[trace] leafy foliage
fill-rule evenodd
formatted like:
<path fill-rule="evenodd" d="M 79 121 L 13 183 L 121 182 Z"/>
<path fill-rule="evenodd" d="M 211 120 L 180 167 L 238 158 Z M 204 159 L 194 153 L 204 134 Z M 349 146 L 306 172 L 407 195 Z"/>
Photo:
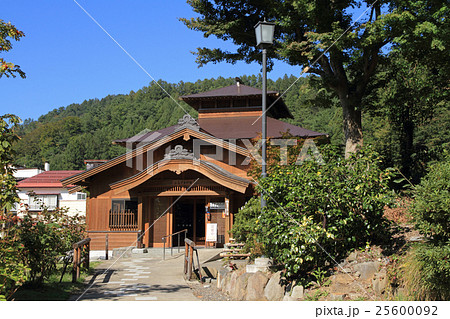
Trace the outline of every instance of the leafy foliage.
<path fill-rule="evenodd" d="M 55 274 L 57 262 L 68 251 L 72 249 L 72 244 L 84 238 L 84 218 L 68 215 L 66 209 L 58 209 L 54 211 L 49 211 L 44 207 L 42 213 L 36 216 L 27 211 L 22 219 L 12 215 L 4 216 L 0 221 L 2 232 L 0 242 L 0 300 L 8 300 L 18 288 L 25 283 L 40 285 L 53 274 Z"/>
<path fill-rule="evenodd" d="M 56 271 L 56 265 L 60 257 L 72 248 L 73 243 L 81 240 L 84 235 L 83 231 L 84 229 L 83 218 L 76 216 L 69 216 L 66 209 L 58 209 L 51 211 L 44 207 L 43 211 L 38 216 L 34 216 L 29 212 L 26 213 L 20 223 L 16 228 L 17 235 L 24 247 L 23 256 L 24 263 L 30 268 L 29 277 L 30 281 L 41 285 L 43 281 Z"/>
<path fill-rule="evenodd" d="M 20 258 L 23 247 L 18 237 L 14 234 L 10 234 L 8 228 L 16 223 L 17 219 L 7 213 L 19 200 L 16 191 L 16 182 L 13 174 L 14 171 L 11 165 L 14 158 L 13 144 L 19 139 L 15 132 L 20 119 L 14 115 L 8 114 L 0 117 L 0 182 L 1 186 L 0 191 L 0 300 L 5 300 L 10 297 L 19 286 L 25 282 L 27 267 Z"/>
<path fill-rule="evenodd" d="M 12 49 L 12 45 L 10 39 L 17 41 L 19 41 L 21 37 L 26 36 L 23 32 L 18 30 L 15 26 L 8 22 L 7 23 L 0 19 L 0 52 L 7 52 Z M 13 63 L 5 61 L 4 59 L 0 57 L 0 79 L 4 75 L 7 77 L 16 77 L 16 74 L 25 79 L 25 73 L 21 70 L 19 65 L 14 65 Z"/>
<path fill-rule="evenodd" d="M 381 158 L 369 148 L 352 155 L 349 159 L 343 159 L 334 146 L 326 145 L 320 149 L 325 163 L 321 165 L 314 161 L 305 161 L 303 165 L 277 166 L 268 177 L 260 181 L 260 191 L 268 200 L 266 212 L 259 216 L 257 232 L 266 252 L 286 268 L 288 277 L 309 271 L 318 266 L 323 267 L 327 259 L 330 263 L 330 255 L 334 258 L 341 256 L 351 249 L 382 239 L 387 227 L 387 222 L 383 217 L 383 207 L 393 199 L 388 184 L 393 172 L 380 169 Z"/>
<path fill-rule="evenodd" d="M 263 18 L 276 23 L 274 45 L 268 52 L 269 60 L 276 59 L 284 61 L 292 65 L 300 65 L 304 67 L 304 72 L 319 76 L 322 87 L 331 90 L 342 108 L 342 121 L 347 155 L 362 145 L 362 113 L 368 106 L 362 101 L 370 92 L 370 83 L 379 70 L 377 66 L 380 59 L 394 47 L 412 43 L 409 47 L 419 49 L 426 52 L 433 51 L 435 60 L 439 55 L 435 53 L 445 54 L 448 37 L 445 19 L 448 8 L 442 1 L 431 0 L 415 1 L 313 1 L 305 0 L 273 1 L 259 1 L 241 0 L 237 1 L 209 0 L 188 0 L 190 4 L 198 16 L 190 19 L 184 18 L 180 19 L 189 29 L 200 31 L 207 37 L 213 35 L 225 41 L 232 41 L 237 47 L 235 52 L 203 47 L 197 49 L 197 63 L 201 66 L 208 63 L 244 61 L 248 63 L 261 61 L 261 53 L 256 47 L 254 36 L 254 25 Z M 360 15 L 354 9 L 366 10 L 368 14 Z M 273 64 L 269 61 L 269 69 Z"/>
<path fill-rule="evenodd" d="M 419 185 L 416 185 L 413 190 L 414 200 L 410 208 L 410 212 L 414 220 L 416 228 L 423 234 L 438 242 L 444 243 L 450 240 L 450 157 L 444 161 L 436 163 L 431 167 L 429 172 Z"/>
<path fill-rule="evenodd" d="M 0 239 L 0 301 L 8 300 L 18 288 L 26 281 L 29 268 L 26 266 L 21 257 L 24 249 L 24 247 L 17 235 L 9 232 L 8 228 L 17 223 L 18 219 L 12 216 L 3 216 L 0 220 L 0 229 L 2 229 Z"/>
<path fill-rule="evenodd" d="M 235 218 L 233 226 L 233 237 L 238 241 L 245 242 L 249 241 L 256 232 L 258 220 L 258 218 L 261 212 L 261 207 L 260 198 L 256 197 L 252 197 L 239 211 Z"/>
<path fill-rule="evenodd" d="M 258 237 L 259 221 L 259 217 L 261 213 L 261 201 L 260 197 L 253 197 L 248 200 L 244 206 L 240 208 L 238 214 L 235 215 L 232 231 L 230 231 L 235 239 L 239 242 L 245 243 L 244 251 L 250 252 L 252 257 L 260 256 L 265 254 L 264 248 Z"/>
<path fill-rule="evenodd" d="M 402 172 L 408 179 L 412 179 L 415 183 L 419 181 L 425 170 L 422 162 L 427 161 L 432 154 L 426 154 L 431 150 L 423 148 L 427 141 L 419 141 L 415 138 L 421 127 L 429 123 L 441 109 L 447 109 L 447 114 L 450 105 L 446 100 L 447 90 L 439 74 L 420 60 L 410 61 L 396 51 L 380 66 L 380 71 L 373 84 L 374 88 L 371 95 L 366 99 L 366 103 L 372 108 L 371 113 L 376 116 L 378 115 L 390 122 L 390 133 L 394 135 L 391 143 L 384 143 L 382 147 L 398 147 L 398 152 L 385 153 L 391 159 L 394 165 L 400 168 Z"/>
<path fill-rule="evenodd" d="M 399 280 L 404 286 L 407 298 L 413 300 L 437 300 L 448 301 L 450 298 L 450 291 L 448 288 L 450 285 L 450 242 L 440 246 L 432 244 L 418 244 L 412 247 L 400 264 Z"/>
<path fill-rule="evenodd" d="M 3 209 L 10 210 L 17 201 L 18 203 L 18 197 L 16 191 L 16 182 L 13 174 L 14 170 L 12 166 L 14 159 L 14 155 L 13 144 L 18 141 L 18 137 L 16 131 L 20 119 L 14 115 L 8 114 L 6 115 L 0 116 L 0 183 L 1 187 L 0 190 L 0 214 L 3 214 Z"/>

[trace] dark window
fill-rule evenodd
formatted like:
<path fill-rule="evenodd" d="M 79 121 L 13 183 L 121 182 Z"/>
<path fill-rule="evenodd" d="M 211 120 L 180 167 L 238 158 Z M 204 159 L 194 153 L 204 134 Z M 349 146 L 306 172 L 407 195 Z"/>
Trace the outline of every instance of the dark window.
<path fill-rule="evenodd" d="M 137 213 L 137 209 L 138 203 L 137 199 L 115 199 L 113 200 L 112 201 L 112 211 L 114 212 L 125 211 L 129 210 Z"/>
<path fill-rule="evenodd" d="M 138 204 L 137 199 L 113 199 L 112 202 L 111 210 L 109 214 L 109 228 L 117 230 L 131 230 L 137 228 L 137 208 Z"/>

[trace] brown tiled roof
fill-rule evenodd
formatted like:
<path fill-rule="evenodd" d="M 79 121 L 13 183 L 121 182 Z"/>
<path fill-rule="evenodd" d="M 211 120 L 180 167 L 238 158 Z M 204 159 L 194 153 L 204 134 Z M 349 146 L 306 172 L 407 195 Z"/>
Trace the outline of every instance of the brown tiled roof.
<path fill-rule="evenodd" d="M 258 136 L 262 129 L 261 119 L 257 116 L 235 116 L 231 117 L 222 117 L 200 118 L 196 121 L 200 124 L 200 130 L 204 132 L 220 139 L 235 139 L 254 138 Z M 269 117 L 267 117 L 267 136 L 273 138 L 281 137 L 283 133 L 289 131 L 293 136 L 300 137 L 310 137 L 325 136 L 327 133 L 320 133 L 297 126 Z M 140 135 L 137 135 L 128 139 L 115 140 L 113 143 L 124 146 L 135 146 L 138 144 L 144 145 L 160 139 L 174 132 L 178 128 L 178 124 L 170 127 Z"/>
<path fill-rule="evenodd" d="M 232 139 L 255 138 L 262 132 L 262 124 L 261 119 L 257 116 L 238 116 L 236 117 L 212 118 L 202 118 L 198 119 L 200 127 L 215 137 L 222 139 Z M 290 134 L 297 137 L 310 137 L 325 136 L 326 134 L 313 131 L 297 126 L 269 117 L 267 117 L 267 136 L 273 138 L 278 138 L 282 136 L 282 133 L 289 131 Z"/>
<path fill-rule="evenodd" d="M 61 180 L 82 172 L 84 172 L 80 170 L 70 170 L 66 171 L 46 171 L 32 177 L 20 181 L 17 185 L 18 188 L 62 188 L 63 186 Z M 66 187 L 72 187 L 76 185 L 69 185 Z"/>

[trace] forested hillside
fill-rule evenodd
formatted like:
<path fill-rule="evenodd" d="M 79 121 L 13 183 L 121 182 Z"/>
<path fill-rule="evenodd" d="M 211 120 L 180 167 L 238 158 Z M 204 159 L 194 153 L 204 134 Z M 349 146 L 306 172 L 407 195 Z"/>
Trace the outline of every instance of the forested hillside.
<path fill-rule="evenodd" d="M 126 151 L 123 147 L 112 145 L 113 140 L 132 136 L 145 129 L 154 130 L 173 125 L 184 113 L 181 107 L 195 117 L 197 112 L 183 102 L 178 100 L 178 96 L 206 91 L 234 84 L 235 78 L 220 78 L 200 80 L 194 83 L 184 82 L 173 84 L 161 81 L 142 88 L 136 92 L 132 91 L 127 95 L 108 96 L 101 99 L 94 99 L 56 109 L 40 117 L 37 121 L 25 120 L 19 131 L 22 140 L 16 145 L 17 157 L 17 165 L 28 167 L 42 167 L 45 161 L 49 162 L 53 170 L 84 169 L 83 159 L 110 159 Z M 320 87 L 313 77 L 302 78 L 293 86 L 287 90 L 297 78 L 293 76 L 286 76 L 275 81 L 268 80 L 268 90 L 287 91 L 283 97 L 295 118 L 288 122 L 317 131 L 324 132 L 330 135 L 331 143 L 339 145 L 343 143 L 342 111 L 335 96 Z M 450 140 L 449 126 L 450 116 L 448 105 L 443 105 L 435 110 L 434 115 L 417 127 L 414 143 L 420 172 L 425 163 L 437 156 L 442 150 L 442 146 L 448 145 Z M 386 166 L 400 166 L 400 147 L 397 141 L 398 134 L 389 120 L 389 112 L 383 112 L 383 107 L 379 105 L 376 112 L 364 112 L 363 123 L 365 143 L 374 145 L 385 157 Z M 255 87 L 261 87 L 261 76 L 240 76 L 244 84 Z M 160 84 L 179 104 L 166 95 L 159 86 Z"/>
<path fill-rule="evenodd" d="M 180 82 L 176 84 L 172 84 L 161 81 L 142 88 L 136 92 L 131 91 L 128 95 L 118 95 L 85 101 L 80 104 L 74 104 L 54 110 L 42 116 L 36 121 L 26 120 L 22 126 L 19 133 L 22 139 L 17 146 L 17 164 L 28 167 L 42 167 L 44 162 L 48 161 L 53 169 L 82 169 L 84 159 L 110 159 L 122 153 L 126 150 L 119 146 L 111 145 L 113 140 L 132 136 L 145 129 L 154 130 L 173 125 L 184 113 L 183 108 L 192 115 L 196 117 L 196 111 L 177 98 L 182 95 L 198 93 L 234 84 L 236 79 L 230 78 L 220 78 L 204 80 L 193 83 Z M 325 112 L 325 117 L 329 117 L 331 111 L 311 108 L 302 109 L 305 99 L 316 92 L 308 87 L 301 93 L 300 87 L 308 82 L 302 78 L 296 86 L 287 92 L 285 99 L 296 118 L 295 123 L 301 124 L 310 128 L 328 132 L 331 128 L 321 120 L 316 120 L 315 113 Z M 285 90 L 295 81 L 295 77 L 287 77 L 269 83 L 269 88 L 281 91 Z M 261 78 L 256 76 L 242 76 L 241 80 L 246 84 L 255 87 L 261 87 Z M 173 98 L 168 96 L 159 86 L 160 84 Z M 339 115 L 334 122 L 339 125 Z"/>

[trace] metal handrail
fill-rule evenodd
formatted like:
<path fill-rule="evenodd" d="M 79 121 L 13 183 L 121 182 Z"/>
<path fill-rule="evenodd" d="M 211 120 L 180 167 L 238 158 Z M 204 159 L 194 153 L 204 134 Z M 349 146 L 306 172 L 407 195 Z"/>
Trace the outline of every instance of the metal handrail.
<path fill-rule="evenodd" d="M 136 233 L 137 235 L 137 239 L 136 244 L 137 242 L 137 248 L 142 248 L 142 239 L 143 235 L 141 230 L 137 230 L 119 231 L 109 231 L 111 230 L 105 231 L 96 231 L 88 230 L 85 232 L 90 233 L 100 233 L 100 234 L 104 233 L 105 235 L 105 260 L 109 259 L 108 253 L 109 249 L 109 243 L 108 234 L 111 233 Z"/>
<path fill-rule="evenodd" d="M 178 241 L 178 254 L 180 251 L 180 234 L 184 232 L 184 238 L 186 239 L 188 229 L 184 229 L 184 230 L 179 231 L 162 237 L 163 245 L 163 260 L 165 260 L 165 254 L 166 238 L 172 237 L 175 235 L 177 235 Z M 171 256 L 173 256 L 173 240 L 171 243 Z"/>

